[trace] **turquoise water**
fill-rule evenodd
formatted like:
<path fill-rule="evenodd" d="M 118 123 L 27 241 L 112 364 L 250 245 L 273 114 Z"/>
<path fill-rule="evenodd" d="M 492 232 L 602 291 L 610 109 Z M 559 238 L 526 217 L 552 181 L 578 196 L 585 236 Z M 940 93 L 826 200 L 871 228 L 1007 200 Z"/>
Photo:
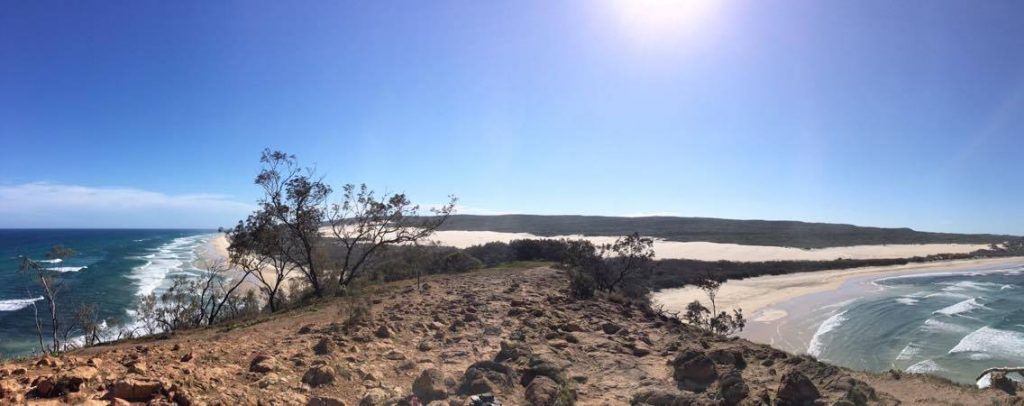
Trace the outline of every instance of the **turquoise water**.
<path fill-rule="evenodd" d="M 99 316 L 106 324 L 108 332 L 133 325 L 132 312 L 140 296 L 155 292 L 160 293 L 172 276 L 197 272 L 195 265 L 199 252 L 214 235 L 210 230 L 8 230 L 0 230 L 0 358 L 30 354 L 38 349 L 33 314 L 32 303 L 43 305 L 40 289 L 32 275 L 18 272 L 20 254 L 35 259 L 44 259 L 47 251 L 55 244 L 62 244 L 77 251 L 77 255 L 62 262 L 50 264 L 64 283 L 59 302 L 68 317 L 81 302 L 95 304 Z M 45 307 L 40 306 L 41 317 Z"/>
<path fill-rule="evenodd" d="M 908 275 L 870 280 L 870 293 L 851 299 L 844 298 L 840 292 L 834 295 L 834 303 L 820 307 L 809 319 L 814 320 L 805 352 L 836 364 L 860 370 L 879 371 L 894 369 L 938 375 L 963 383 L 974 383 L 979 372 L 993 366 L 1024 366 L 1024 266 L 1015 265 L 974 269 L 966 272 Z M 810 301 L 827 299 L 827 294 Z"/>

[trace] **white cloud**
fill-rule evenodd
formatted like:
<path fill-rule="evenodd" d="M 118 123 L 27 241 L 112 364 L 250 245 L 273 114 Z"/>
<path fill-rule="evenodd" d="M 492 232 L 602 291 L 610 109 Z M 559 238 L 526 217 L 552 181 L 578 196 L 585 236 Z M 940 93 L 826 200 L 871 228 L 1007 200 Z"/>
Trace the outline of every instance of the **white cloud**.
<path fill-rule="evenodd" d="M 203 228 L 230 225 L 253 209 L 253 205 L 236 201 L 225 195 L 211 194 L 169 194 L 126 187 L 96 187 L 38 182 L 14 185 L 0 185 L 0 227 L 164 227 L 173 228 L 199 227 Z"/>

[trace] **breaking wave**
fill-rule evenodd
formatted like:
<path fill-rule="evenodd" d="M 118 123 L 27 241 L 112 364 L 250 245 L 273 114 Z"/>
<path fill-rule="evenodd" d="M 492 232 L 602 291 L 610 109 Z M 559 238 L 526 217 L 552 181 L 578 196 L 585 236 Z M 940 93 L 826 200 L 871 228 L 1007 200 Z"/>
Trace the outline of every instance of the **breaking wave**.
<path fill-rule="evenodd" d="M 16 299 L 0 300 L 0 312 L 8 312 L 20 310 L 32 305 L 33 302 L 39 301 L 45 299 L 41 296 L 33 299 Z"/>
<path fill-rule="evenodd" d="M 818 328 L 810 341 L 807 353 L 816 357 L 819 357 L 824 348 L 824 345 L 821 340 L 822 336 L 834 330 L 848 319 L 845 317 L 846 311 L 843 311 L 832 316 L 824 321 Z"/>
<path fill-rule="evenodd" d="M 1024 333 L 997 329 L 986 326 L 978 329 L 961 339 L 959 343 L 949 351 L 950 354 L 971 352 L 1020 358 L 1018 357 L 1024 357 Z"/>
<path fill-rule="evenodd" d="M 940 314 L 950 316 L 966 313 L 986 307 L 978 302 L 976 298 L 971 298 L 946 307 L 936 311 L 932 314 Z"/>

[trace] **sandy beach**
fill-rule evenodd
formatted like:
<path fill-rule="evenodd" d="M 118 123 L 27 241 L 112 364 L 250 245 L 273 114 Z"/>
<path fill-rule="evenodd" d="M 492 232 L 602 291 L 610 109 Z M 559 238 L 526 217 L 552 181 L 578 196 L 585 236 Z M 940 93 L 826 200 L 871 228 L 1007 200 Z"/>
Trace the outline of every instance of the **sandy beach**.
<path fill-rule="evenodd" d="M 1020 257 L 986 259 L 946 261 L 938 261 L 928 263 L 878 267 L 867 267 L 841 270 L 808 272 L 780 275 L 774 275 L 729 281 L 722 285 L 716 300 L 718 309 L 742 308 L 750 321 L 759 322 L 768 322 L 781 319 L 787 316 L 787 312 L 772 306 L 809 295 L 836 290 L 845 282 L 852 278 L 866 278 L 937 272 L 961 272 L 984 266 L 994 266 L 1024 263 L 1024 258 Z M 690 286 L 681 288 L 666 289 L 654 293 L 652 299 L 671 311 L 682 311 L 688 303 L 698 300 L 706 304 L 707 296 L 697 288 Z"/>
<path fill-rule="evenodd" d="M 217 234 L 209 240 L 205 248 L 205 252 L 201 254 L 201 258 L 206 261 L 216 261 L 220 260 L 227 263 L 230 255 L 228 249 L 230 244 L 225 234 Z M 254 276 L 249 276 L 243 284 L 238 288 L 245 292 L 253 290 L 258 291 L 262 285 Z M 276 276 L 274 269 L 264 268 L 261 272 L 266 280 L 270 283 L 274 283 Z M 232 273 L 237 277 L 241 277 L 243 274 L 239 269 L 231 269 Z M 287 284 L 284 284 L 282 290 L 287 290 Z M 295 272 L 290 276 L 295 277 Z"/>

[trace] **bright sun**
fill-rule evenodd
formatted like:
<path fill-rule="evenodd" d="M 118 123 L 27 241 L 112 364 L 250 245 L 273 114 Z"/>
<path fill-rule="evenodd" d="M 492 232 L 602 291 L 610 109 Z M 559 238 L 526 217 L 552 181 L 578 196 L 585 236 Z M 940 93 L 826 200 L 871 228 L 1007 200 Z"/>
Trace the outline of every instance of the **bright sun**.
<path fill-rule="evenodd" d="M 670 41 L 695 32 L 709 20 L 722 3 L 720 0 L 610 0 L 615 15 L 621 20 L 624 27 L 630 35 L 643 42 L 655 42 Z"/>

